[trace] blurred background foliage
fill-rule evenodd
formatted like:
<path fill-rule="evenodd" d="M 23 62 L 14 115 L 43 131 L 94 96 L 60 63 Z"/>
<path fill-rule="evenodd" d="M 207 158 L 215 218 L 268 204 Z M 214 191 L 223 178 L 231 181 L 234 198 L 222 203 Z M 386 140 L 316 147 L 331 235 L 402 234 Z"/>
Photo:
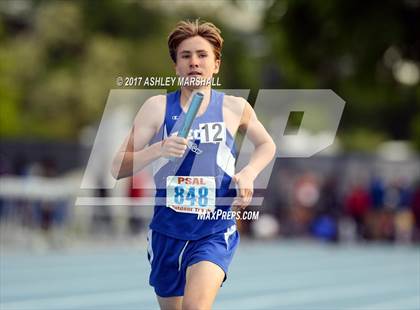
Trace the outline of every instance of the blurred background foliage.
<path fill-rule="evenodd" d="M 307 1 L 299 0 L 257 1 L 133 1 L 101 0 L 79 1 L 49 1 L 1 0 L 0 5 L 0 133 L 2 139 L 75 141 L 84 127 L 100 119 L 110 89 L 116 88 L 115 79 L 119 76 L 174 76 L 173 67 L 166 46 L 167 35 L 178 20 L 200 18 L 211 21 L 220 27 L 225 41 L 220 79 L 224 88 L 238 88 L 251 89 L 250 103 L 255 99 L 259 89 L 270 88 L 330 88 L 347 102 L 338 135 L 345 150 L 371 151 L 380 143 L 387 140 L 410 140 L 420 150 L 420 0 L 392 1 Z"/>

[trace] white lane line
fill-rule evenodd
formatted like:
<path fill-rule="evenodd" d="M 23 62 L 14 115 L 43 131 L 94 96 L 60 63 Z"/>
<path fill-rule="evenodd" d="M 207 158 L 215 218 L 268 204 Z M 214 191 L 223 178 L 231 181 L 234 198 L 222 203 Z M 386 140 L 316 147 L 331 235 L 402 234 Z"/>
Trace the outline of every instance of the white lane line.
<path fill-rule="evenodd" d="M 46 259 L 46 262 L 40 262 L 35 259 L 32 261 L 28 260 L 28 261 L 17 264 L 10 262 L 1 262 L 2 258 L 0 255 L 0 270 L 11 275 L 25 274 L 35 272 L 50 272 L 53 270 L 68 270 L 72 269 L 76 270 L 93 266 L 96 269 L 111 268 L 116 269 L 121 268 L 123 269 L 128 267 L 125 266 L 131 265 L 142 266 L 141 262 L 146 259 L 146 251 L 143 255 L 139 255 L 133 259 L 125 259 L 125 257 L 117 257 L 113 259 L 110 259 L 104 255 L 93 258 L 85 257 L 87 258 L 76 258 L 70 262 L 66 262 L 62 259 L 58 258 L 53 260 Z M 100 265 L 98 265 L 98 261 L 102 261 Z"/>
<path fill-rule="evenodd" d="M 356 307 L 351 307 L 347 309 L 356 310 L 393 310 L 397 309 L 401 310 L 408 309 L 420 309 L 420 291 L 419 294 L 411 297 L 408 297 L 400 298 L 389 301 L 377 303 L 364 304 Z"/>
<path fill-rule="evenodd" d="M 239 297 L 235 299 L 218 303 L 216 309 L 262 309 L 264 308 L 284 306 L 294 306 L 314 302 L 328 301 L 332 298 L 349 297 L 353 297 L 356 299 L 361 296 L 368 296 L 372 294 L 376 294 L 393 293 L 398 285 L 399 284 L 394 282 L 390 283 L 385 283 L 382 281 L 375 281 L 373 282 L 357 283 L 349 285 L 344 285 L 337 287 L 332 286 L 314 287 L 299 290 L 279 292 L 259 295 L 255 296 L 251 296 L 244 298 Z M 400 286 L 404 284 L 404 281 L 401 281 Z"/>
<path fill-rule="evenodd" d="M 66 309 L 75 308 L 83 309 L 90 306 L 111 305 L 118 305 L 124 303 L 138 303 L 139 307 L 144 302 L 149 302 L 155 299 L 154 291 L 151 289 L 147 291 L 145 290 L 136 289 L 134 290 L 128 290 L 112 292 L 101 292 L 90 294 L 78 294 L 62 297 L 31 299 L 28 300 L 0 303 L 0 309 L 15 310 L 24 310 L 29 309 L 33 310 L 38 309 L 46 310 L 61 309 L 65 307 Z"/>
<path fill-rule="evenodd" d="M 219 297 L 229 299 L 233 295 L 241 294 L 240 296 L 257 292 L 264 292 L 264 288 L 270 288 L 280 290 L 284 289 L 288 290 L 293 289 L 299 289 L 302 285 L 306 287 L 310 286 L 312 287 L 330 285 L 347 285 L 347 283 L 367 281 L 373 278 L 380 277 L 390 279 L 396 276 L 407 275 L 404 277 L 410 276 L 411 270 L 403 266 L 396 266 L 385 268 L 381 265 L 377 265 L 369 268 L 367 272 L 363 271 L 356 272 L 353 268 L 347 268 L 344 266 L 340 269 L 329 269 L 328 273 L 324 273 L 318 269 L 314 269 L 311 271 L 297 271 L 286 273 L 279 273 L 277 277 L 273 271 L 270 276 L 264 275 L 263 279 L 260 278 L 261 274 L 256 275 L 251 271 L 249 276 L 232 279 L 232 284 L 227 283 L 226 288 L 221 290 Z M 263 284 L 264 287 L 255 288 L 259 284 Z M 234 284 L 240 283 L 239 286 Z"/>
<path fill-rule="evenodd" d="M 38 298 L 33 295 L 43 295 L 47 294 L 52 295 L 69 292 L 73 294 L 83 289 L 90 290 L 93 288 L 105 289 L 112 290 L 119 286 L 119 290 L 125 286 L 135 286 L 137 281 L 133 275 L 133 274 L 144 275 L 144 286 L 147 281 L 147 273 L 139 273 L 134 269 L 132 273 L 108 274 L 93 274 L 85 276 L 70 277 L 63 275 L 57 275 L 56 278 L 49 281 L 40 281 L 39 283 L 37 277 L 28 278 L 25 282 L 10 284 L 6 281 L 2 285 L 1 294 L 3 298 L 19 298 L 27 296 Z M 36 286 L 34 286 L 34 281 L 38 282 Z"/>

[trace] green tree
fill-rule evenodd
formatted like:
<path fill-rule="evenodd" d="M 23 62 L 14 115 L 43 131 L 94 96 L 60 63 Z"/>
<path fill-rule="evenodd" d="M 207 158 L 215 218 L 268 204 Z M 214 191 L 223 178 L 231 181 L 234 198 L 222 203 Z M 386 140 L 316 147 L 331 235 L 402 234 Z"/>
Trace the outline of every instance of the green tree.
<path fill-rule="evenodd" d="M 395 77 L 395 67 L 398 61 L 407 60 L 417 62 L 417 71 L 420 58 L 420 45 L 418 39 L 420 35 L 420 10 L 414 1 L 383 1 L 379 3 L 372 1 L 325 1 L 279 0 L 268 10 L 264 20 L 264 30 L 272 44 L 272 58 L 277 59 L 277 67 L 283 78 L 285 88 L 331 88 L 347 102 L 340 129 L 344 139 L 348 139 L 345 144 L 350 148 L 357 148 L 361 138 L 366 141 L 360 144 L 373 146 L 384 139 L 410 139 L 419 145 L 419 136 L 418 121 L 420 110 L 419 81 L 412 85 L 405 85 Z M 360 135 L 361 130 L 366 134 Z"/>

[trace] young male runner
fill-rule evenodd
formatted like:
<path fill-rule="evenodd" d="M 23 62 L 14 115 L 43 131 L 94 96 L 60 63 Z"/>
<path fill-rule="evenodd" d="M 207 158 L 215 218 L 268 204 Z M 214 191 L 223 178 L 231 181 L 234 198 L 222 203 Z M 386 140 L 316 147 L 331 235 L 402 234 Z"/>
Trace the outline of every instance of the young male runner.
<path fill-rule="evenodd" d="M 161 309 L 210 309 L 220 286 L 226 278 L 228 267 L 239 242 L 239 238 L 234 219 L 223 218 L 208 220 L 199 220 L 196 213 L 222 209 L 228 212 L 233 204 L 244 209 L 252 199 L 254 179 L 273 158 L 275 151 L 275 146 L 271 138 L 257 118 L 252 108 L 246 100 L 212 90 L 210 86 L 191 82 L 200 78 L 207 79 L 218 73 L 221 61 L 222 38 L 219 30 L 212 23 L 196 21 L 180 21 L 168 37 L 168 46 L 177 76 L 190 81 L 192 85 L 185 85 L 175 92 L 150 98 L 143 105 L 135 118 L 133 130 L 115 157 L 112 174 L 119 179 L 139 171 L 153 162 L 156 187 L 156 205 L 148 236 L 148 255 L 151 266 L 150 283 L 154 288 Z M 234 137 L 238 130 L 244 131 L 255 147 L 249 163 L 235 175 L 235 156 Z M 177 136 L 194 91 L 199 91 L 205 95 L 187 140 Z M 230 186 L 231 181 L 236 183 L 237 191 Z"/>

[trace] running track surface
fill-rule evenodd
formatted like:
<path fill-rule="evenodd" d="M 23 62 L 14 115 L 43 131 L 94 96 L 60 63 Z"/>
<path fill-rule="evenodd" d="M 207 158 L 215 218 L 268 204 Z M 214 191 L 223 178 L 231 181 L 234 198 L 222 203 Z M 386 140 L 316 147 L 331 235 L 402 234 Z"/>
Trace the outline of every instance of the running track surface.
<path fill-rule="evenodd" d="M 214 309 L 285 309 L 292 310 L 329 309 L 420 310 L 420 248 L 413 246 L 376 245 L 329 245 L 317 243 L 284 241 L 268 242 L 242 241 L 230 268 L 228 279 L 219 293 Z M 140 244 L 134 247 L 115 247 L 99 250 L 76 250 L 38 255 L 32 254 L 4 254 L 0 256 L 0 310 L 51 309 L 99 309 L 103 310 L 110 309 L 158 309 L 153 290 L 148 284 L 149 266 L 146 257 L 146 245 Z"/>

